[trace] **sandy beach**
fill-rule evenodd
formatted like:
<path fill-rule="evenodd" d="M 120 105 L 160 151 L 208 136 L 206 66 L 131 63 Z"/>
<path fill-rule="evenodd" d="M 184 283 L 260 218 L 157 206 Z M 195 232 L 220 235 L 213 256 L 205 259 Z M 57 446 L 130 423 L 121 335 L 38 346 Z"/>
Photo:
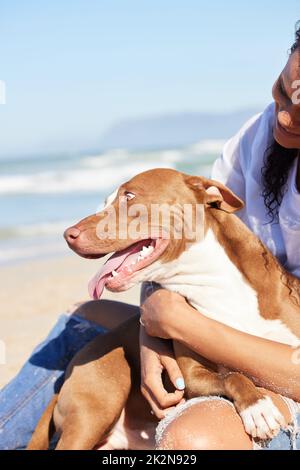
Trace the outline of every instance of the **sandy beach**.
<path fill-rule="evenodd" d="M 184 145 L 150 149 L 141 147 L 138 151 L 125 148 L 100 151 L 94 154 L 84 152 L 77 155 L 71 151 L 52 154 L 46 147 L 41 154 L 31 155 L 21 155 L 16 158 L 0 158 L 0 210 L 1 214 L 0 229 L 0 387 L 7 383 L 17 372 L 37 344 L 45 337 L 60 314 L 79 302 L 88 300 L 87 283 L 100 267 L 101 261 L 84 260 L 71 252 L 64 241 L 62 235 L 65 229 L 88 215 L 100 209 L 106 198 L 110 194 L 122 183 L 140 172 L 157 167 L 171 168 L 191 174 L 201 174 L 208 177 L 213 162 L 221 152 L 223 144 L 223 136 L 194 141 Z M 130 303 L 139 303 L 139 287 L 132 291 L 119 294 L 104 293 L 105 298 L 113 298 Z M 1 364 L 1 345 L 6 347 L 6 355 L 5 364 Z"/>
<path fill-rule="evenodd" d="M 4 386 L 18 371 L 33 349 L 47 334 L 55 322 L 59 314 L 68 310 L 77 302 L 89 300 L 87 289 L 88 281 L 100 267 L 100 261 L 84 260 L 75 255 L 71 254 L 60 258 L 42 259 L 6 266 L 0 268 L 0 283 L 1 287 L 0 296 L 0 321 L 1 327 L 0 340 L 5 344 L 5 364 L 0 364 L 0 388 Z M 105 291 L 103 298 L 115 298 L 121 301 L 137 304 L 139 300 L 139 286 L 123 293 L 115 294 Z"/>

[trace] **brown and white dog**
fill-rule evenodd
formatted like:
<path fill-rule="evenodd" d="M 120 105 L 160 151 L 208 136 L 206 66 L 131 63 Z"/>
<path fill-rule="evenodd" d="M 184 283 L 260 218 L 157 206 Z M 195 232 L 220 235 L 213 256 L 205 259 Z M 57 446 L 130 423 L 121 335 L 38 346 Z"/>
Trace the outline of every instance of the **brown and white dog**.
<path fill-rule="evenodd" d="M 121 186 L 108 200 L 103 211 L 86 218 L 65 232 L 66 241 L 76 253 L 86 258 L 99 258 L 110 253 L 115 252 L 91 282 L 89 288 L 94 298 L 99 298 L 104 288 L 114 291 L 121 291 L 143 281 L 155 281 L 165 288 L 181 294 L 194 307 L 204 315 L 244 332 L 297 347 L 300 343 L 300 281 L 286 272 L 268 250 L 234 213 L 243 208 L 243 202 L 221 183 L 201 177 L 193 177 L 170 169 L 155 169 L 140 174 Z M 67 378 L 58 397 L 52 399 L 34 434 L 28 449 L 47 448 L 50 422 L 62 434 L 57 449 L 91 449 L 101 442 L 109 442 L 120 419 L 130 422 L 131 416 L 139 436 L 148 435 L 142 444 L 128 440 L 123 446 L 129 448 L 150 448 L 149 435 L 153 434 L 156 422 L 140 392 L 138 333 L 138 319 L 133 319 L 103 337 L 97 338 L 75 356 L 67 371 Z M 249 378 L 238 372 L 225 372 L 223 367 L 210 363 L 174 341 L 174 351 L 185 380 L 187 398 L 205 395 L 220 395 L 231 399 L 243 421 L 246 431 L 254 437 L 263 439 L 273 437 L 284 423 L 284 419 L 270 398 L 264 395 Z M 143 219 L 143 229 L 134 238 L 126 236 L 120 215 L 120 201 L 126 202 L 128 209 L 125 229 L 137 219 L 136 205 L 141 205 L 151 213 L 153 204 L 181 207 L 190 204 L 195 221 L 197 207 L 202 208 L 201 226 L 203 235 L 189 240 L 172 236 L 161 220 Z M 116 230 L 113 237 L 103 237 L 103 222 L 106 217 Z M 180 208 L 175 217 L 183 217 Z"/>

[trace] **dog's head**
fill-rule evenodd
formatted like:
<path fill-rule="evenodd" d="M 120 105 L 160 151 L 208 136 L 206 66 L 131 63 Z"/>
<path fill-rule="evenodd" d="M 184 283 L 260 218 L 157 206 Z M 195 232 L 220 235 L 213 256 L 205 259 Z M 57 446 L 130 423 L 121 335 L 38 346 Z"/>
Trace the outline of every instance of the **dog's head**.
<path fill-rule="evenodd" d="M 69 247 L 79 255 L 88 258 L 100 258 L 110 253 L 114 253 L 90 283 L 89 289 L 94 298 L 100 298 L 104 288 L 115 291 L 125 290 L 136 283 L 147 279 L 147 271 L 156 263 L 168 263 L 179 257 L 188 244 L 199 241 L 199 234 L 205 234 L 205 212 L 213 208 L 232 213 L 243 207 L 243 202 L 225 186 L 218 182 L 202 177 L 190 176 L 171 169 L 155 169 L 141 173 L 122 185 L 109 197 L 103 210 L 84 219 L 66 230 L 64 235 Z"/>

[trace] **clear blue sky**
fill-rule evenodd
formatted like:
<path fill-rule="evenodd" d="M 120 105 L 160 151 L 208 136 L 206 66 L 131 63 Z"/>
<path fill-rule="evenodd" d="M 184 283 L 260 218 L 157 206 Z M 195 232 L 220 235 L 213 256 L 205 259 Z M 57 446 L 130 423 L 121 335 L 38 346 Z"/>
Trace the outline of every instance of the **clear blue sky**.
<path fill-rule="evenodd" d="M 0 79 L 5 80 L 7 89 L 7 105 L 0 105 L 0 154 L 81 149 L 96 146 L 103 132 L 113 123 L 123 118 L 182 111 L 222 111 L 246 107 L 263 106 L 271 100 L 271 85 L 286 61 L 288 49 L 292 42 L 295 22 L 300 18 L 299 0 L 276 1 L 272 0 L 253 0 L 249 2 L 234 0 L 205 1 L 201 0 L 25 0 L 11 0 L 0 3 Z"/>

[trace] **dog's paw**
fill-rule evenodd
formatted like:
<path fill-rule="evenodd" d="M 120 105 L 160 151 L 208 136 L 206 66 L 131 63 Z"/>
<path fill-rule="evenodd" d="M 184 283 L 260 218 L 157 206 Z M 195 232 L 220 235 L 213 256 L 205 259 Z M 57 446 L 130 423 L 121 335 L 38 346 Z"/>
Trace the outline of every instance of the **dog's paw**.
<path fill-rule="evenodd" d="M 254 438 L 265 439 L 270 439 L 275 437 L 279 432 L 281 427 L 285 427 L 286 423 L 284 418 L 278 409 L 274 404 L 270 397 L 266 396 L 258 400 L 255 404 L 250 406 L 242 411 L 240 413 L 246 432 Z"/>

